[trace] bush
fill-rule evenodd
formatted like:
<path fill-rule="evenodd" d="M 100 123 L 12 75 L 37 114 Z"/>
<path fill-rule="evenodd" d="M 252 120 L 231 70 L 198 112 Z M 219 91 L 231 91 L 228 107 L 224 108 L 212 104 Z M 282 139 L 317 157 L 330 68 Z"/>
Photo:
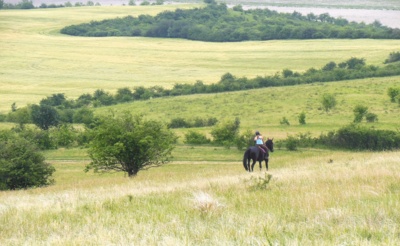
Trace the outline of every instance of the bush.
<path fill-rule="evenodd" d="M 22 138 L 10 133 L 0 135 L 0 190 L 8 190 L 21 189 L 33 187 L 38 187 L 48 185 L 54 182 L 51 178 L 51 176 L 55 170 L 52 166 L 45 162 L 45 158 L 36 149 L 32 143 Z"/>
<path fill-rule="evenodd" d="M 378 118 L 376 114 L 372 113 L 367 113 L 365 116 L 367 122 L 374 122 L 378 121 Z"/>
<path fill-rule="evenodd" d="M 168 125 L 169 128 L 188 128 L 190 127 L 190 123 L 188 122 L 183 118 L 182 118 L 178 117 L 180 118 L 175 118 L 171 120 L 171 121 Z"/>
<path fill-rule="evenodd" d="M 298 117 L 299 121 L 299 124 L 304 125 L 306 124 L 306 119 L 305 121 L 306 117 L 306 116 L 305 112 L 301 112 Z"/>
<path fill-rule="evenodd" d="M 364 116 L 368 113 L 368 107 L 362 105 L 358 105 L 354 108 L 353 113 L 354 111 L 354 118 L 353 122 L 355 123 L 359 123 L 363 120 Z"/>
<path fill-rule="evenodd" d="M 325 135 L 321 135 L 317 142 L 328 146 L 356 150 L 391 150 L 400 148 L 400 133 L 398 132 L 387 130 L 379 130 L 371 129 L 353 124 L 342 128 L 335 132 L 330 132 Z"/>
<path fill-rule="evenodd" d="M 392 88 L 388 88 L 388 90 L 387 94 L 389 95 L 391 102 L 396 102 L 396 98 L 399 97 L 400 93 L 400 88 L 394 88 L 390 87 Z"/>
<path fill-rule="evenodd" d="M 41 128 L 32 128 L 24 127 L 20 125 L 20 126 L 15 127 L 11 130 L 26 140 L 36 145 L 39 149 L 44 150 L 53 149 L 57 148 L 57 146 L 53 138 L 51 138 L 49 131 L 40 129 Z"/>
<path fill-rule="evenodd" d="M 284 117 L 280 120 L 280 124 L 283 125 L 290 125 L 290 123 L 286 117 Z"/>
<path fill-rule="evenodd" d="M 219 124 L 212 129 L 211 134 L 213 136 L 215 144 L 221 144 L 228 147 L 234 144 L 235 139 L 237 139 L 239 132 L 240 122 L 239 118 L 235 118 L 235 120 L 231 122 L 226 122 Z"/>
<path fill-rule="evenodd" d="M 70 147 L 75 143 L 77 136 L 76 137 L 77 134 L 75 130 L 72 125 L 64 124 L 61 125 L 55 128 L 51 128 L 50 131 L 51 138 L 54 139 L 55 144 L 56 142 L 57 147 L 61 146 L 64 147 Z"/>
<path fill-rule="evenodd" d="M 254 135 L 252 131 L 251 130 L 247 130 L 241 135 L 237 137 L 235 143 L 236 141 L 236 146 L 238 150 L 243 150 L 241 149 L 249 147 L 253 145 L 254 145 Z"/>
<path fill-rule="evenodd" d="M 297 137 L 292 136 L 288 136 L 288 138 L 286 140 L 286 149 L 290 151 L 296 151 L 298 147 L 298 141 L 299 143 L 298 139 L 295 138 Z"/>
<path fill-rule="evenodd" d="M 203 144 L 207 144 L 211 142 L 211 140 L 207 138 L 204 134 L 199 133 L 195 131 L 190 130 L 185 134 L 185 138 L 184 143 L 191 144 L 196 144 L 200 145 Z"/>
<path fill-rule="evenodd" d="M 388 59 L 385 60 L 384 64 L 391 63 L 395 62 L 400 61 L 400 52 L 393 52 L 389 55 Z"/>
<path fill-rule="evenodd" d="M 336 100 L 335 96 L 331 94 L 327 93 L 323 95 L 321 101 L 323 107 L 326 112 L 327 112 L 335 107 L 337 103 Z"/>

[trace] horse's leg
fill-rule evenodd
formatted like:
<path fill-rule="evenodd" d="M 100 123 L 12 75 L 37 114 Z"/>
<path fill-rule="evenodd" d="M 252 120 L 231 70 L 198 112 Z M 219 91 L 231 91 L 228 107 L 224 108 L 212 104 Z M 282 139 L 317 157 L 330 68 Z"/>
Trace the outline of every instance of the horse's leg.
<path fill-rule="evenodd" d="M 266 166 L 266 171 L 268 171 L 269 165 L 268 167 L 269 158 L 267 158 L 266 160 L 265 158 Z"/>
<path fill-rule="evenodd" d="M 259 161 L 259 166 L 261 172 L 262 169 L 262 161 Z"/>
<path fill-rule="evenodd" d="M 256 159 L 253 159 L 253 162 L 251 168 L 251 172 L 253 172 L 256 161 Z"/>

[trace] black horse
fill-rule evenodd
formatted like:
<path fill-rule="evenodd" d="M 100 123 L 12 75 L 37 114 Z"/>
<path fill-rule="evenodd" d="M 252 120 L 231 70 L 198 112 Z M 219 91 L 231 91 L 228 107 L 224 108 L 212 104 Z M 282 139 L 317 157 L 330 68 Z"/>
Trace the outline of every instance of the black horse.
<path fill-rule="evenodd" d="M 262 161 L 266 161 L 266 169 L 268 172 L 269 152 L 270 151 L 272 152 L 274 151 L 273 146 L 273 139 L 268 139 L 265 143 L 269 151 L 266 153 L 259 147 L 257 146 L 252 146 L 247 149 L 244 154 L 243 161 L 244 168 L 249 172 L 252 172 L 254 168 L 256 161 L 259 161 L 260 170 L 261 172 L 262 166 Z M 250 165 L 250 160 L 253 160 L 252 165 Z"/>

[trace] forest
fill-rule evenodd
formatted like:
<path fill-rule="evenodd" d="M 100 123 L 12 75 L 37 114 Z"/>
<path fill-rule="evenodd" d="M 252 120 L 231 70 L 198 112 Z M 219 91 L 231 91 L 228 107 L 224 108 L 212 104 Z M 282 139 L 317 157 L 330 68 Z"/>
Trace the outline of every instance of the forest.
<path fill-rule="evenodd" d="M 61 33 L 70 35 L 99 37 L 112 36 L 133 36 L 175 38 L 213 42 L 233 42 L 255 40 L 307 39 L 340 39 L 344 38 L 357 39 L 365 38 L 382 39 L 400 39 L 400 30 L 387 27 L 376 21 L 370 24 L 351 22 L 342 18 L 333 18 L 328 13 L 317 15 L 311 13 L 304 16 L 296 11 L 291 14 L 281 13 L 267 9 L 261 9 L 245 10 L 239 5 L 229 9 L 226 4 L 221 4 L 212 3 L 203 8 L 197 8 L 184 10 L 179 8 L 174 11 L 165 11 L 155 16 L 141 15 L 137 17 L 129 16 L 124 17 L 68 26 L 62 29 Z"/>

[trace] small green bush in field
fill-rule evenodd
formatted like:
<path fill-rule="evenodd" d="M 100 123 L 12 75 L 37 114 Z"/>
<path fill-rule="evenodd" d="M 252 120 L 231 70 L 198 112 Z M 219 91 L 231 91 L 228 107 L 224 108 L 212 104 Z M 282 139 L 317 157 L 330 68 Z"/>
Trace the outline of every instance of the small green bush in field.
<path fill-rule="evenodd" d="M 259 176 L 259 177 L 256 178 L 252 177 L 247 181 L 248 183 L 249 190 L 253 191 L 260 190 L 265 190 L 267 189 L 272 178 L 272 175 L 267 173 L 265 173 L 264 177 Z"/>
<path fill-rule="evenodd" d="M 305 112 L 301 112 L 298 117 L 299 121 L 299 122 L 301 125 L 305 125 L 306 123 L 306 116 Z"/>
<path fill-rule="evenodd" d="M 280 124 L 283 125 L 290 125 L 290 123 L 286 117 L 284 117 L 280 120 Z"/>
<path fill-rule="evenodd" d="M 369 122 L 374 122 L 378 121 L 378 118 L 376 114 L 372 113 L 368 113 L 364 116 L 366 117 L 366 121 Z"/>
<path fill-rule="evenodd" d="M 205 135 L 195 131 L 191 130 L 185 134 L 185 138 L 184 143 L 191 144 L 207 144 L 211 142 L 212 141 L 205 136 Z"/>
<path fill-rule="evenodd" d="M 9 190 L 22 189 L 34 187 L 38 187 L 48 185 L 54 182 L 51 176 L 55 170 L 55 168 L 46 162 L 44 156 L 39 152 L 37 150 L 34 144 L 18 136 L 12 132 L 0 132 L 0 190 Z"/>

